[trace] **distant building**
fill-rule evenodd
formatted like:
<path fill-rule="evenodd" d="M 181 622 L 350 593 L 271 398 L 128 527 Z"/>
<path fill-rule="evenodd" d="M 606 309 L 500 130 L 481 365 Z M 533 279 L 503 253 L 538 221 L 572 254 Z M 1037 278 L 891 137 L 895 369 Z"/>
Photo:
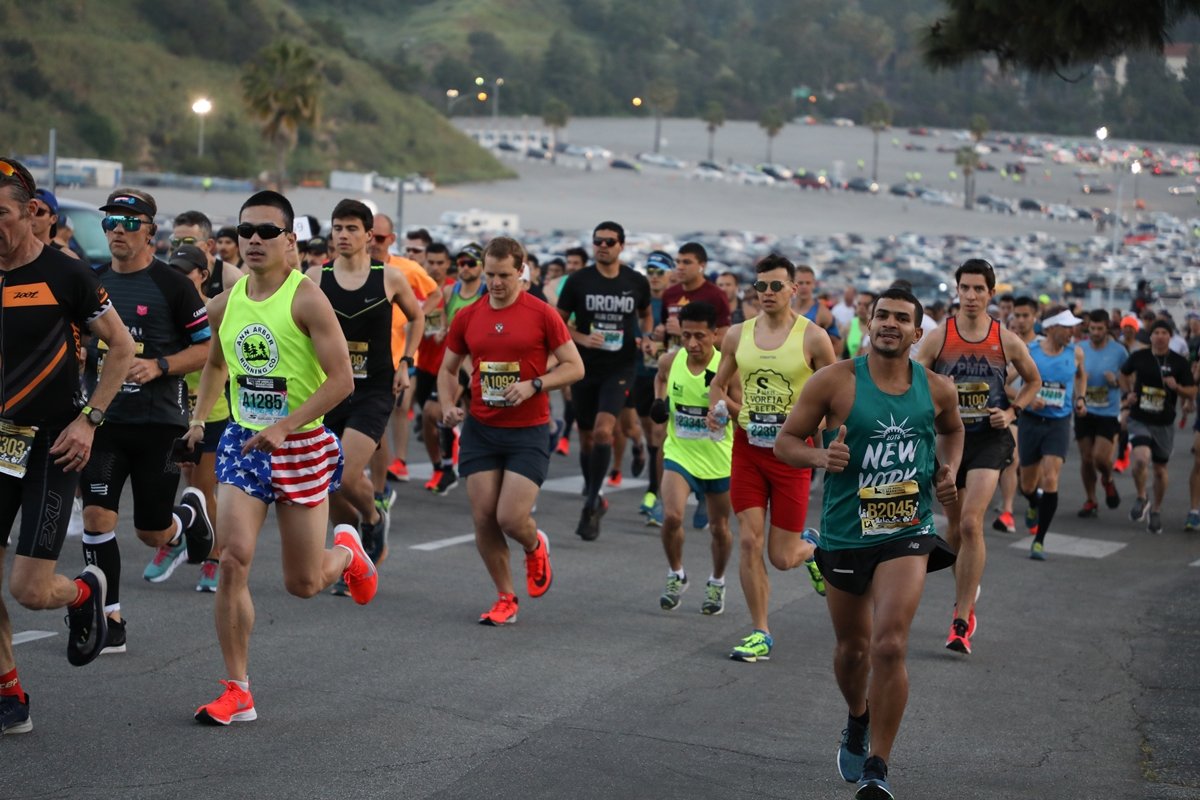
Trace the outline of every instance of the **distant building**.
<path fill-rule="evenodd" d="M 1191 43 L 1174 43 L 1165 45 L 1163 54 L 1168 71 L 1178 80 L 1182 81 L 1185 76 L 1185 71 L 1191 50 L 1198 45 Z M 1124 54 L 1114 59 L 1114 73 L 1113 78 L 1118 86 L 1123 87 L 1126 82 L 1126 70 L 1128 59 Z"/>

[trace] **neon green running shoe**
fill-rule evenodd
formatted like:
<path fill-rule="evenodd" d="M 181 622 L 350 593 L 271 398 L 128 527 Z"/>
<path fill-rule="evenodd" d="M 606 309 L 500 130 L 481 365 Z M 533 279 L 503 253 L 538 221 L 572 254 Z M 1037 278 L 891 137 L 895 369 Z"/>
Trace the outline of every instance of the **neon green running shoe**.
<path fill-rule="evenodd" d="M 826 596 L 826 585 L 822 574 L 819 567 L 815 561 L 815 557 L 810 557 L 804 564 L 809 574 L 810 581 L 815 591 L 822 596 Z M 820 545 L 819 533 L 814 528 L 807 528 L 802 534 L 802 538 L 816 547 Z"/>
<path fill-rule="evenodd" d="M 730 659 L 751 663 L 769 660 L 773 642 L 772 636 L 762 631 L 756 629 L 749 636 L 745 637 L 739 645 L 734 647 L 730 655 Z"/>
<path fill-rule="evenodd" d="M 658 501 L 656 494 L 648 491 L 644 495 L 642 503 L 639 509 L 639 513 L 645 516 L 650 514 Z"/>
<path fill-rule="evenodd" d="M 673 573 L 668 576 L 665 593 L 660 597 L 660 605 L 663 610 L 668 611 L 673 611 L 679 606 L 683 593 L 688 589 L 688 581 L 686 575 L 681 578 Z"/>
<path fill-rule="evenodd" d="M 724 609 L 725 587 L 723 584 L 716 584 L 710 581 L 706 583 L 705 598 L 701 607 L 701 613 L 705 615 L 720 615 Z"/>

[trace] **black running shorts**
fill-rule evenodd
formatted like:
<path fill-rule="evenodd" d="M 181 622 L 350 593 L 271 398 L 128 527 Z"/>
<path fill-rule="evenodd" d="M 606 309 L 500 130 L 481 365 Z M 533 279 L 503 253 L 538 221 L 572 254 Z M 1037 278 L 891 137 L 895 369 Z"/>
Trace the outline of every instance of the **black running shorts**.
<path fill-rule="evenodd" d="M 620 372 L 598 373 L 588 373 L 571 387 L 572 400 L 576 413 L 576 419 L 579 429 L 583 431 L 590 431 L 594 428 L 597 415 L 604 412 L 618 417 L 625 406 L 627 398 L 634 387 L 634 368 L 631 364 L 628 369 Z"/>
<path fill-rule="evenodd" d="M 187 431 L 185 427 L 159 424 L 129 424 L 106 422 L 96 429 L 91 457 L 83 471 L 81 481 L 84 507 L 95 506 L 117 512 L 126 480 L 130 480 L 133 496 L 135 529 L 146 531 L 161 531 L 171 527 L 173 508 L 180 477 L 180 465 L 172 459 L 173 442 Z"/>
<path fill-rule="evenodd" d="M 1012 430 L 1007 426 L 1000 429 L 990 428 L 976 432 L 969 432 L 965 434 L 961 463 L 956 478 L 956 484 L 959 489 L 965 487 L 967 472 L 974 469 L 1003 470 L 1012 463 L 1015 448 Z"/>
<path fill-rule="evenodd" d="M 1102 416 L 1090 413 L 1085 415 L 1074 415 L 1074 439 L 1079 440 L 1087 438 L 1100 439 L 1112 439 L 1120 433 L 1120 422 L 1117 416 Z"/>
<path fill-rule="evenodd" d="M 459 474 L 465 477 L 475 473 L 494 471 L 508 471 L 522 475 L 540 487 L 547 477 L 550 457 L 549 443 L 550 425 L 545 424 L 528 427 L 503 427 L 486 425 L 468 414 L 464 420 L 459 447 Z"/>
<path fill-rule="evenodd" d="M 385 432 L 394 406 L 394 396 L 389 389 L 372 389 L 359 389 L 324 415 L 324 426 L 334 433 L 339 439 L 343 439 L 346 428 L 360 432 L 378 445 Z"/>
<path fill-rule="evenodd" d="M 65 472 L 54 463 L 56 457 L 50 455 L 49 449 L 62 431 L 59 427 L 42 426 L 35 435 L 29 462 L 23 478 L 0 474 L 0 551 L 10 545 L 10 535 L 17 513 L 21 512 L 21 525 L 18 537 L 16 555 L 46 560 L 56 561 L 59 557 L 70 519 L 72 503 L 79 480 L 79 472 Z"/>
<path fill-rule="evenodd" d="M 865 594 L 871 583 L 876 569 L 880 563 L 900 557 L 928 555 L 927 572 L 934 572 L 953 565 L 957 555 L 944 540 L 934 534 L 902 538 L 860 548 L 829 550 L 818 548 L 815 554 L 816 561 L 826 582 L 842 591 L 859 596 Z"/>

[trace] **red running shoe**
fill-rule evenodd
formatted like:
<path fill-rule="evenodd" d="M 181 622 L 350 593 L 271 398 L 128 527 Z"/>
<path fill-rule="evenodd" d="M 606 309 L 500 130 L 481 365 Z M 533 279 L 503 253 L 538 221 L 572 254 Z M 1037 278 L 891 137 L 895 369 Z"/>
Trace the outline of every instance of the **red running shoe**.
<path fill-rule="evenodd" d="M 565 437 L 560 438 L 555 448 L 555 452 L 561 456 L 569 456 L 570 452 L 570 442 L 568 438 L 564 436 Z"/>
<path fill-rule="evenodd" d="M 1111 509 L 1119 508 L 1120 502 L 1120 496 L 1114 481 L 1110 481 L 1107 483 L 1102 483 L 1105 493 L 1105 499 L 1107 507 Z"/>
<path fill-rule="evenodd" d="M 993 529 L 1000 532 L 1012 534 L 1015 533 L 1015 523 L 1014 518 L 1011 512 L 1001 512 L 993 523 Z"/>
<path fill-rule="evenodd" d="M 537 549 L 525 555 L 527 582 L 527 589 L 530 597 L 536 598 L 545 594 L 551 586 L 553 574 L 549 556 L 548 538 L 544 532 L 537 530 L 537 536 L 539 543 Z"/>
<path fill-rule="evenodd" d="M 479 623 L 483 625 L 498 626 L 517 622 L 518 602 L 515 595 L 501 593 L 497 601 L 491 609 L 480 616 Z"/>
<path fill-rule="evenodd" d="M 619 487 L 622 482 L 622 474 L 620 470 L 612 470 L 609 475 L 607 481 L 607 485 L 611 487 Z"/>
<path fill-rule="evenodd" d="M 351 596 L 359 605 L 365 605 L 371 601 L 376 594 L 378 582 L 378 572 L 363 548 L 358 532 L 350 525 L 339 525 L 335 527 L 334 546 L 344 548 L 350 552 L 351 559 L 342 576 Z"/>
<path fill-rule="evenodd" d="M 970 629 L 968 622 L 960 618 L 955 618 L 952 623 L 948 637 L 945 645 L 947 649 L 964 654 L 971 654 L 971 648 L 968 633 Z"/>
<path fill-rule="evenodd" d="M 401 458 L 396 458 L 387 468 L 389 478 L 395 481 L 404 482 L 408 482 L 410 478 L 408 469 L 405 462 Z"/>
<path fill-rule="evenodd" d="M 252 721 L 257 719 L 251 692 L 242 689 L 232 681 L 220 680 L 226 689 L 218 699 L 197 709 L 194 716 L 197 721 L 208 724 L 226 726 L 233 722 Z"/>
<path fill-rule="evenodd" d="M 424 489 L 431 491 L 436 491 L 437 487 L 441 481 L 442 471 L 441 469 L 435 469 L 432 474 L 430 479 L 424 485 Z"/>

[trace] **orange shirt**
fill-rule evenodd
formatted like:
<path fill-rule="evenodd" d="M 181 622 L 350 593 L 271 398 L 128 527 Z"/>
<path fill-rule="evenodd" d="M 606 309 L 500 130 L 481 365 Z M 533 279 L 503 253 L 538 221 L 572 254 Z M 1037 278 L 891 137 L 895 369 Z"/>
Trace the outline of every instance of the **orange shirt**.
<path fill-rule="evenodd" d="M 430 293 L 438 290 L 437 284 L 417 262 L 397 255 L 389 255 L 387 266 L 401 270 L 413 291 L 419 303 L 423 303 Z M 399 368 L 406 344 L 406 334 L 405 327 L 409 321 L 398 307 L 393 306 L 392 335 L 392 351 L 395 368 Z"/>

